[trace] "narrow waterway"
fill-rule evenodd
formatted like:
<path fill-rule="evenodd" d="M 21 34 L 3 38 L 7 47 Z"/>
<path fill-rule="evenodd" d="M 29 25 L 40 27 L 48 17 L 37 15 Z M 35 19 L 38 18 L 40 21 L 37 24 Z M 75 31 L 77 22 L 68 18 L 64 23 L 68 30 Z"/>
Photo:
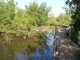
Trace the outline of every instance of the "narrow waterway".
<path fill-rule="evenodd" d="M 19 37 L 9 36 L 0 36 L 0 60 L 54 60 L 52 58 L 54 50 L 53 48 L 54 36 L 51 32 L 48 32 L 48 34 L 47 32 L 45 36 L 44 34 L 42 38 L 38 38 L 29 40 L 25 40 Z M 10 39 L 10 43 L 6 41 L 6 39 Z"/>

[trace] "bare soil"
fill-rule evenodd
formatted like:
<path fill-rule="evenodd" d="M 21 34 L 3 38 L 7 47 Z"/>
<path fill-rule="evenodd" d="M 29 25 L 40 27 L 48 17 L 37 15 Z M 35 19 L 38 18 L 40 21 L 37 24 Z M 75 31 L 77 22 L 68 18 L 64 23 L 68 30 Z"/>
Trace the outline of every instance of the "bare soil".
<path fill-rule="evenodd" d="M 54 26 L 42 26 L 38 27 L 38 30 L 42 32 L 49 31 L 50 31 L 54 30 Z"/>

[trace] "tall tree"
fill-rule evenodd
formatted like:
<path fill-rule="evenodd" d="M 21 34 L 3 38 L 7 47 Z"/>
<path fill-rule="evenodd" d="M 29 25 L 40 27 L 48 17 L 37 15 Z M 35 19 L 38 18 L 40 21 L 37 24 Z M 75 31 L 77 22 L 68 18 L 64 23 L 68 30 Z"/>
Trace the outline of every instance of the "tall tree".
<path fill-rule="evenodd" d="M 79 30 L 80 32 L 80 0 L 66 0 L 66 4 L 69 5 L 70 10 L 69 10 L 72 15 L 72 25 L 73 29 L 72 33 L 72 37 L 75 41 L 77 44 L 78 32 Z"/>
<path fill-rule="evenodd" d="M 48 20 L 48 15 L 51 9 L 50 8 L 49 6 L 48 8 L 46 2 L 42 2 L 44 3 L 40 4 L 40 6 L 36 3 L 38 2 L 33 1 L 35 2 L 30 3 L 30 5 L 25 7 L 27 8 L 26 9 L 27 13 L 31 16 L 32 20 L 31 21 L 33 22 L 31 22 L 34 26 L 37 25 L 38 26 L 45 25 L 47 20 Z"/>
<path fill-rule="evenodd" d="M 5 4 L 4 0 L 0 0 L 0 31 L 3 32 L 4 23 L 5 21 L 6 15 L 5 12 L 6 14 Z"/>
<path fill-rule="evenodd" d="M 15 5 L 14 0 L 9 0 L 5 2 L 6 1 L 2 0 L 3 1 L 0 1 L 1 4 L 0 7 L 1 12 L 0 10 L 1 15 L 0 13 L 1 18 L 0 16 L 0 21 L 1 27 L 0 25 L 1 29 L 0 30 L 3 32 L 9 32 L 11 28 L 11 23 L 13 22 L 10 22 L 14 19 L 15 11 Z"/>
<path fill-rule="evenodd" d="M 59 15 L 58 15 L 57 19 L 59 23 L 59 25 L 62 25 L 67 26 L 65 25 L 69 26 L 71 21 L 70 14 L 61 14 Z"/>
<path fill-rule="evenodd" d="M 59 23 L 56 18 L 55 16 L 54 18 L 54 14 L 50 14 L 47 22 L 48 25 L 53 25 L 51 26 L 59 25 Z"/>
<path fill-rule="evenodd" d="M 31 3 L 27 6 L 28 5 L 25 6 L 26 10 L 26 14 L 28 14 L 30 18 L 29 21 L 33 26 L 37 26 L 39 19 L 38 17 L 39 13 L 38 15 L 38 10 L 39 6 L 38 6 L 37 2 L 33 2 Z"/>
<path fill-rule="evenodd" d="M 39 15 L 40 13 L 39 17 L 40 21 L 39 19 L 39 25 L 46 25 L 47 20 L 48 21 L 50 10 L 51 12 L 51 7 L 48 7 L 46 3 L 47 2 L 44 2 L 40 5 L 39 10 Z"/>
<path fill-rule="evenodd" d="M 69 4 L 70 12 L 72 15 L 72 20 L 73 18 L 72 23 L 72 25 L 75 29 L 79 31 L 80 30 L 79 25 L 80 27 L 80 16 L 79 18 L 80 14 L 80 0 L 67 0 L 66 3 L 68 6 Z"/>

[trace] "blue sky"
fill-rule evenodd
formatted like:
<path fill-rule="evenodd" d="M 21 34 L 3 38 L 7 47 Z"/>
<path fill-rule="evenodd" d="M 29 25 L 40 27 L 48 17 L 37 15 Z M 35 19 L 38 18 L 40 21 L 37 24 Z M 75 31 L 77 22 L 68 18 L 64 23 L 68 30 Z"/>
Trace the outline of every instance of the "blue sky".
<path fill-rule="evenodd" d="M 52 9 L 52 14 L 53 12 L 55 16 L 59 15 L 60 13 L 64 13 L 64 10 L 62 10 L 62 7 L 66 6 L 65 5 L 65 1 L 63 0 L 15 0 L 15 2 L 18 2 L 18 6 L 24 9 L 25 7 L 25 5 L 30 5 L 28 4 L 34 1 L 37 1 L 39 4 L 43 2 L 46 2 L 47 4 L 47 6 L 51 6 L 52 7 L 51 11 Z"/>

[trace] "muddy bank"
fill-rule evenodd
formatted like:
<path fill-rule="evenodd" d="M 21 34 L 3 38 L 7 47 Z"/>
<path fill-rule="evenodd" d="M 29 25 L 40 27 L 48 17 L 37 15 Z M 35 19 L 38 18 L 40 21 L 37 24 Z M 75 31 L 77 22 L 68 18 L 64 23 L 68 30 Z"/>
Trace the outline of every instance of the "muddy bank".
<path fill-rule="evenodd" d="M 40 26 L 39 25 L 38 30 L 42 32 L 50 31 L 54 30 L 54 26 Z"/>

